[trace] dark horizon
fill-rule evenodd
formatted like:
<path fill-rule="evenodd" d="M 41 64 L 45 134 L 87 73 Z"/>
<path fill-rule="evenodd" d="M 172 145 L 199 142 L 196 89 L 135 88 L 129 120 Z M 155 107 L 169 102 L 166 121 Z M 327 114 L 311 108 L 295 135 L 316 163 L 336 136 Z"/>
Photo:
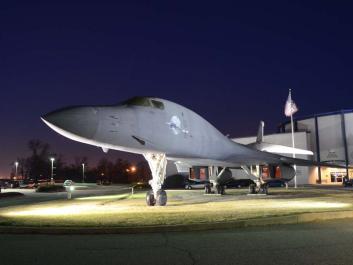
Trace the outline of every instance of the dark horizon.
<path fill-rule="evenodd" d="M 52 131 L 40 120 L 40 116 L 56 109 L 72 105 L 89 105 L 114 104 L 135 96 L 149 95 L 171 100 L 187 107 L 204 117 L 223 133 L 235 137 L 255 135 L 259 120 L 266 121 L 266 134 L 275 132 L 278 124 L 286 120 L 283 111 L 289 88 L 293 88 L 293 97 L 299 108 L 298 117 L 319 113 L 353 108 L 352 98 L 353 68 L 353 19 L 351 12 L 353 3 L 321 2 L 317 3 L 297 2 L 217 3 L 204 1 L 201 5 L 195 2 L 160 3 L 156 4 L 131 2 L 89 4 L 71 3 L 23 3 L 12 1 L 3 5 L 0 18 L 1 25 L 0 78 L 1 95 L 0 116 L 2 122 L 0 142 L 0 177 L 9 174 L 16 158 L 26 155 L 26 145 L 29 139 L 39 139 L 50 144 L 55 153 L 63 154 L 69 160 L 76 156 L 86 156 L 93 162 L 102 157 L 113 159 L 120 157 L 134 161 L 142 158 L 124 153 L 111 151 L 107 155 L 97 148 L 68 140 Z"/>

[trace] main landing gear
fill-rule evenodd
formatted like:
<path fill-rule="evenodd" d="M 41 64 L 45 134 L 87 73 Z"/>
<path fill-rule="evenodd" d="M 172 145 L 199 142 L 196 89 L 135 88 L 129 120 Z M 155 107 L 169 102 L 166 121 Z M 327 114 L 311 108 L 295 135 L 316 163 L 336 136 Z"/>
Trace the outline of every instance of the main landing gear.
<path fill-rule="evenodd" d="M 149 190 L 146 195 L 146 204 L 149 206 L 165 206 L 167 203 L 167 195 L 166 191 L 161 188 L 165 178 L 166 172 L 167 160 L 165 154 L 157 153 L 148 153 L 143 155 L 148 163 L 152 174 L 152 178 L 149 182 L 153 190 Z"/>
<path fill-rule="evenodd" d="M 225 193 L 225 186 L 218 183 L 221 177 L 224 173 L 226 169 L 226 167 L 223 167 L 221 171 L 219 171 L 219 167 L 215 166 L 210 166 L 209 169 L 209 174 L 211 183 L 206 184 L 205 187 L 205 194 L 215 194 L 224 195 Z"/>
<path fill-rule="evenodd" d="M 153 190 L 148 191 L 146 195 L 146 204 L 149 206 L 156 206 L 154 205 L 161 206 L 165 206 L 167 203 L 167 194 L 165 190 L 160 189 L 160 190 L 157 191 L 157 196 L 155 197 Z"/>
<path fill-rule="evenodd" d="M 255 185 L 257 184 L 251 184 L 249 187 L 249 194 L 261 194 L 268 195 L 268 185 L 266 184 Z"/>
<path fill-rule="evenodd" d="M 206 184 L 205 187 L 205 194 L 212 194 L 212 193 L 221 195 L 225 195 L 225 186 L 218 184 Z M 214 191 L 212 191 L 212 186 L 214 187 Z"/>

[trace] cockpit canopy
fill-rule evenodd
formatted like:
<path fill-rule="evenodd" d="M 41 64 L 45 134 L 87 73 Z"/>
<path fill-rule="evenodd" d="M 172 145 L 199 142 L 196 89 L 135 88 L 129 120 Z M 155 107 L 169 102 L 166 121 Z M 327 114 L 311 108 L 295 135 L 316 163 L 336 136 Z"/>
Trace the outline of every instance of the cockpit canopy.
<path fill-rule="evenodd" d="M 157 100 L 152 98 L 146 97 L 134 97 L 122 103 L 125 105 L 130 106 L 135 106 L 150 107 L 163 110 L 165 109 L 163 102 Z"/>

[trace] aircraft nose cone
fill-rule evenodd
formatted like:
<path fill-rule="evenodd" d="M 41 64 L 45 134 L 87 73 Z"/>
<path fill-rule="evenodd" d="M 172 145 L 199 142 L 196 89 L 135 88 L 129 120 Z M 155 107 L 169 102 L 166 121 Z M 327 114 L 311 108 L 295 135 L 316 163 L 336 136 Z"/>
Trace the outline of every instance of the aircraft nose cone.
<path fill-rule="evenodd" d="M 98 125 L 98 118 L 97 109 L 93 107 L 72 107 L 68 108 L 57 110 L 44 115 L 41 118 L 47 125 L 57 132 L 64 135 L 69 133 L 71 137 L 76 136 L 83 137 L 88 139 L 92 139 L 96 132 Z"/>

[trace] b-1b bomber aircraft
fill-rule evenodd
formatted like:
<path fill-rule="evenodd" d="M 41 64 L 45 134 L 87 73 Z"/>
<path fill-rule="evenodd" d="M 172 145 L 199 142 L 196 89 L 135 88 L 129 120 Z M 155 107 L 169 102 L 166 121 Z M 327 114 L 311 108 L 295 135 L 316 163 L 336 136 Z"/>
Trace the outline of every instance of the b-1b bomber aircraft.
<path fill-rule="evenodd" d="M 213 188 L 216 193 L 224 194 L 224 185 L 221 178 L 227 168 L 242 168 L 250 177 L 257 179 L 253 192 L 262 192 L 267 191 L 267 180 L 259 176 L 254 176 L 250 169 L 253 166 L 275 166 L 280 168 L 282 180 L 287 182 L 293 179 L 295 175 L 294 165 L 309 166 L 318 166 L 319 164 L 312 161 L 287 157 L 259 150 L 255 145 L 246 146 L 235 142 L 225 136 L 207 121 L 196 113 L 185 107 L 167 100 L 151 97 L 135 97 L 131 99 L 116 105 L 96 106 L 77 106 L 64 108 L 48 113 L 41 118 L 48 126 L 58 133 L 72 140 L 102 148 L 105 153 L 110 149 L 143 155 L 148 162 L 152 174 L 152 178 L 149 183 L 152 189 L 146 193 L 146 201 L 149 206 L 157 205 L 164 207 L 167 203 L 167 194 L 162 188 L 166 173 L 167 160 L 174 162 L 178 168 L 182 167 L 207 166 L 211 169 L 210 180 L 213 185 L 206 185 L 205 192 L 210 194 Z M 320 163 L 321 166 L 332 167 L 333 165 L 325 163 Z M 333 167 L 340 168 L 340 164 Z"/>

